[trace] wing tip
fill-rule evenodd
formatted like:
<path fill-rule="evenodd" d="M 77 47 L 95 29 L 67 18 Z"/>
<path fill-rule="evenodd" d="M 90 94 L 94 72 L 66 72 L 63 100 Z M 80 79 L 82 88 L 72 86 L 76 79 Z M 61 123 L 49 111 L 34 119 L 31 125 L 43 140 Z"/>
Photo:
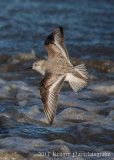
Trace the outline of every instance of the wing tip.
<path fill-rule="evenodd" d="M 62 26 L 58 26 L 53 32 L 57 32 L 58 30 L 63 36 L 64 32 L 63 34 L 64 30 Z"/>
<path fill-rule="evenodd" d="M 56 38 L 59 39 L 64 39 L 64 34 L 63 27 L 62 26 L 58 26 L 47 38 L 44 44 L 44 47 L 46 45 L 53 44 L 54 43 Z"/>
<path fill-rule="evenodd" d="M 48 119 L 49 124 L 52 125 L 54 121 L 55 120 L 49 121 Z"/>
<path fill-rule="evenodd" d="M 62 26 L 58 26 L 52 33 L 53 34 L 55 38 L 59 39 L 63 38 L 64 40 L 64 31 Z"/>
<path fill-rule="evenodd" d="M 46 103 L 44 106 L 42 103 L 44 112 L 49 124 L 52 125 L 54 121 L 55 116 L 55 112 L 54 114 L 50 114 L 50 110 L 47 106 L 46 108 Z"/>
<path fill-rule="evenodd" d="M 54 116 L 52 115 L 53 116 L 49 116 L 49 113 L 45 112 L 45 114 L 49 124 L 52 125 L 54 121 Z"/>

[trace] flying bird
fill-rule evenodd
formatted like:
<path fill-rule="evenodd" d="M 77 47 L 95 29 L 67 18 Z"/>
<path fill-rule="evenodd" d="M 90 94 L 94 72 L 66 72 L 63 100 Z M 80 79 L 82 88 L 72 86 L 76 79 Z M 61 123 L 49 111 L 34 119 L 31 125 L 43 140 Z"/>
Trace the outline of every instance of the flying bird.
<path fill-rule="evenodd" d="M 57 107 L 58 97 L 58 95 L 65 80 L 66 81 L 70 84 L 70 85 L 72 89 L 76 92 L 86 86 L 88 78 L 87 72 L 86 68 L 84 64 L 82 64 L 75 66 L 72 65 L 69 59 L 69 56 L 66 48 L 64 44 L 64 36 L 63 29 L 60 25 L 60 27 L 56 28 L 48 37 L 45 42 L 44 46 L 47 51 L 48 55 L 48 59 L 46 60 L 40 60 L 33 63 L 32 68 L 33 69 L 39 72 L 43 75 L 45 75 L 44 79 L 41 81 L 40 86 L 40 93 L 44 112 L 47 118 L 49 123 L 51 124 L 53 123 Z"/>

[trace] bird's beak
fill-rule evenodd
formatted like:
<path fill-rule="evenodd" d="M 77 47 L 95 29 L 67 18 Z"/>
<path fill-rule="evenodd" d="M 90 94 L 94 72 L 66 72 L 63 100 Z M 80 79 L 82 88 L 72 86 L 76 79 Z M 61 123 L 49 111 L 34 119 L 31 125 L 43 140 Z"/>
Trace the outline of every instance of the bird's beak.
<path fill-rule="evenodd" d="M 31 70 L 33 68 L 31 67 L 27 67 L 29 68 L 25 68 L 24 70 Z"/>

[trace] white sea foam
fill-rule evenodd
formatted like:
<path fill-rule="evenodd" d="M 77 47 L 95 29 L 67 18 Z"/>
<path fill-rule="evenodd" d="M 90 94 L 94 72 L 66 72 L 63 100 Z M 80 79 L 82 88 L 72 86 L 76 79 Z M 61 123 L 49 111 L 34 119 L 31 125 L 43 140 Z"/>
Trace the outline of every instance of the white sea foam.
<path fill-rule="evenodd" d="M 74 119 L 79 120 L 93 120 L 94 119 L 95 120 L 99 118 L 99 117 L 96 113 L 88 112 L 78 109 L 72 108 L 69 108 L 65 109 L 61 112 L 59 116 L 64 119 L 72 119 L 76 120 Z"/>
<path fill-rule="evenodd" d="M 114 121 L 114 110 L 111 110 L 108 116 L 110 118 Z"/>
<path fill-rule="evenodd" d="M 79 137 L 80 143 L 83 138 L 88 139 L 91 141 L 91 137 L 95 135 L 101 136 L 102 134 L 106 134 L 107 138 L 109 135 L 107 130 L 112 130 L 113 122 L 114 118 L 113 113 L 113 106 L 114 104 L 112 90 L 111 88 L 107 91 L 108 86 L 112 86 L 109 84 L 104 85 L 103 89 L 98 90 L 100 85 L 97 85 L 97 90 L 95 90 L 95 83 L 89 85 L 86 90 L 79 92 L 76 94 L 72 91 L 68 92 L 64 91 L 60 93 L 59 98 L 57 112 L 55 118 L 54 124 L 52 126 L 48 125 L 47 120 L 44 114 L 43 109 L 41 102 L 40 96 L 40 92 L 37 86 L 32 86 L 22 81 L 7 81 L 0 78 L 0 98 L 3 102 L 3 106 L 1 105 L 0 121 L 2 125 L 6 128 L 5 132 L 7 131 L 7 127 L 12 127 L 11 131 L 8 133 L 12 135 L 10 137 L 2 138 L 0 140 L 0 145 L 3 150 L 0 150 L 0 152 L 3 158 L 14 157 L 18 159 L 24 159 L 23 154 L 28 154 L 28 159 L 49 160 L 53 159 L 52 157 L 44 156 L 45 157 L 39 156 L 38 152 L 43 151 L 63 152 L 67 153 L 72 153 L 72 150 L 81 151 L 103 152 L 104 151 L 103 147 L 98 148 L 94 146 L 89 147 L 88 145 L 81 145 L 77 142 L 77 144 L 72 144 L 74 140 L 78 141 L 78 134 L 80 134 L 81 138 Z M 93 126 L 89 128 L 90 135 L 84 134 L 85 130 L 84 127 L 89 126 Z M 84 160 L 88 157 L 74 157 L 73 159 L 79 160 Z M 62 159 L 67 160 L 71 160 L 71 157 L 59 157 L 58 160 Z M 69 132 L 67 134 L 67 129 L 74 126 L 78 126 Z M 68 138 L 70 136 L 72 142 L 70 143 L 67 141 L 66 134 Z M 18 123 L 19 131 L 16 131 L 15 127 Z M 108 157 L 103 157 L 103 160 L 108 160 Z M 105 150 L 108 150 L 108 144 Z M 43 140 L 45 137 L 48 141 Z M 107 131 L 104 133 L 103 129 Z M 99 143 L 103 142 L 101 139 Z M 31 138 L 25 138 L 28 136 Z M 9 100 L 9 103 L 6 101 Z M 76 130 L 76 132 L 73 131 Z M 17 135 L 17 137 L 14 136 Z"/>
<path fill-rule="evenodd" d="M 3 160 L 27 160 L 27 159 L 23 157 L 25 156 L 22 156 L 22 155 L 12 151 L 7 152 L 9 151 L 1 149 L 0 150 L 0 158 Z"/>
<path fill-rule="evenodd" d="M 102 83 L 93 85 L 93 84 L 89 86 L 88 85 L 88 89 L 96 91 L 101 92 L 104 94 L 112 94 L 113 93 L 114 95 L 114 87 L 113 83 L 111 84 L 110 82 L 110 84 L 106 82 L 103 83 L 102 81 Z"/>

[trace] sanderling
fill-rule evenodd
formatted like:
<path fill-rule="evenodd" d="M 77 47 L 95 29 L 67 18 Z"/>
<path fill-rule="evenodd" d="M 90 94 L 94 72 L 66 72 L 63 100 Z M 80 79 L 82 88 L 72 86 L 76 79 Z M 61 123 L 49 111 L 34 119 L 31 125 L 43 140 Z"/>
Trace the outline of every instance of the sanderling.
<path fill-rule="evenodd" d="M 45 42 L 44 46 L 46 49 L 48 53 L 48 60 L 40 60 L 33 63 L 32 69 L 33 69 L 39 72 L 43 75 L 45 75 L 44 79 L 41 81 L 40 86 L 40 93 L 44 112 L 50 124 L 52 124 L 54 120 L 54 118 L 56 111 L 57 107 L 58 95 L 62 86 L 64 82 L 65 81 L 69 82 L 70 85 L 72 89 L 76 92 L 80 89 L 82 89 L 85 85 L 86 87 L 88 77 L 87 74 L 87 72 L 84 64 L 78 65 L 74 67 L 71 63 L 69 59 L 68 53 L 64 44 L 64 36 L 63 29 L 62 27 L 58 27 L 50 34 Z"/>

